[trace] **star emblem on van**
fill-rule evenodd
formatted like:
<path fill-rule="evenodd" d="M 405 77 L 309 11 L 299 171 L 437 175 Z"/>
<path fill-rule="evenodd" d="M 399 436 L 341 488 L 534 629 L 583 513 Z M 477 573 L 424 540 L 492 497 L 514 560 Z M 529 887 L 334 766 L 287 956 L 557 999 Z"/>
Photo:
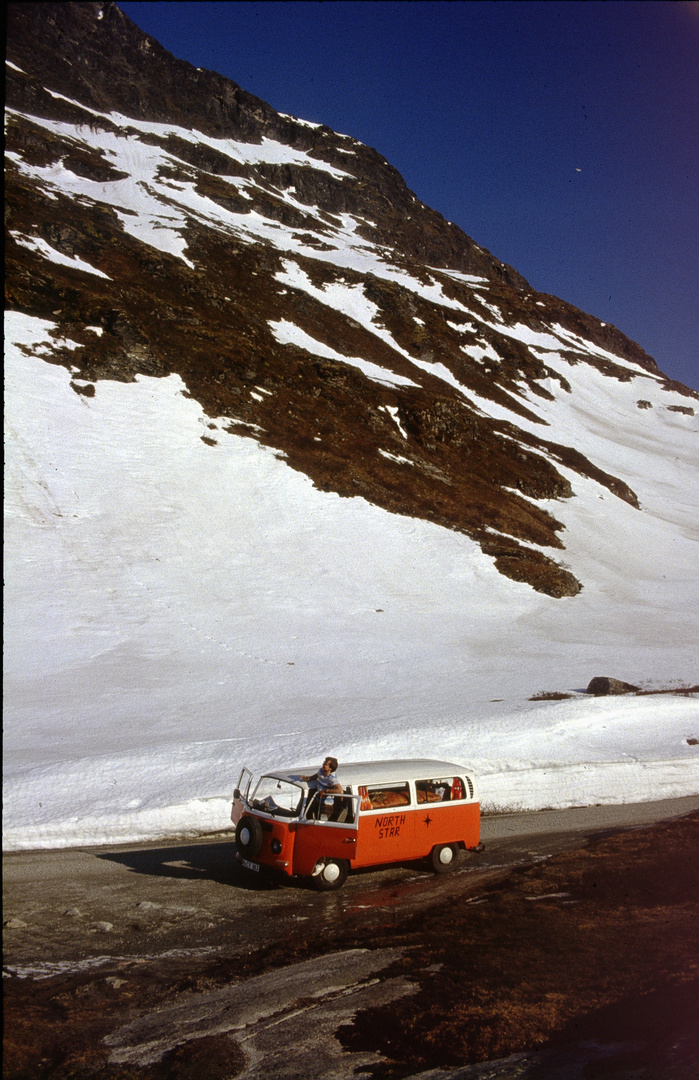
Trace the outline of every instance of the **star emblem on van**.
<path fill-rule="evenodd" d="M 433 819 L 432 820 L 428 813 L 424 820 L 424 822 L 428 828 Z"/>

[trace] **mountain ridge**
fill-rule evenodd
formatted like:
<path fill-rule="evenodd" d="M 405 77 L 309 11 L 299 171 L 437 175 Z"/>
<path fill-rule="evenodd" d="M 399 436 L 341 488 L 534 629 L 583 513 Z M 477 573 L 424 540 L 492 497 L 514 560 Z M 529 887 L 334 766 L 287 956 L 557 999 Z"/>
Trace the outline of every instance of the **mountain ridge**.
<path fill-rule="evenodd" d="M 471 536 L 504 575 L 554 597 L 575 596 L 582 585 L 573 572 L 547 552 L 564 550 L 559 510 L 574 493 L 574 477 L 584 476 L 637 509 L 640 501 L 628 482 L 555 436 L 547 410 L 574 394 L 571 384 L 581 364 L 622 385 L 640 378 L 683 399 L 665 408 L 690 414 L 699 395 L 661 375 L 653 359 L 616 329 L 558 299 L 534 292 L 524 279 L 419 200 L 378 152 L 324 127 L 285 116 L 225 78 L 175 59 L 111 4 L 10 4 L 8 59 L 7 299 L 9 307 L 56 321 L 53 361 L 70 368 L 76 393 L 89 398 L 102 380 L 178 374 L 212 421 L 204 441 L 213 448 L 228 434 L 245 435 L 269 446 L 322 490 L 362 497 L 394 513 L 418 517 Z M 643 396 L 625 404 L 634 423 L 652 404 Z"/>
<path fill-rule="evenodd" d="M 258 142 L 264 137 L 319 155 L 321 159 L 353 173 L 357 166 L 345 157 L 340 143 L 352 142 L 352 157 L 360 156 L 364 178 L 379 166 L 384 200 L 405 210 L 416 197 L 408 190 L 400 174 L 377 151 L 345 136 L 339 136 L 328 128 L 283 115 L 224 76 L 194 66 L 169 54 L 155 39 L 137 29 L 115 3 L 47 4 L 10 5 L 8 35 L 32 73 L 62 92 L 75 93 L 89 106 L 100 111 L 117 101 L 135 117 L 162 123 L 196 124 L 202 133 L 215 137 L 235 135 L 245 141 Z M 526 286 L 525 280 L 515 270 L 484 252 L 450 222 L 457 250 L 465 239 L 473 248 L 469 267 L 456 257 L 455 270 L 490 269 L 492 275 Z M 13 102 L 35 108 L 50 105 L 49 113 L 56 115 L 56 102 L 44 102 L 37 86 L 18 84 Z M 105 55 L 98 42 L 105 32 L 122 45 Z M 429 246 L 419 234 L 412 242 L 422 249 L 412 254 L 429 259 Z M 435 222 L 447 224 L 439 213 L 419 204 Z M 91 63 L 91 42 L 96 34 L 98 43 L 94 49 L 98 62 Z M 65 102 L 65 116 L 76 117 Z M 439 248 L 440 257 L 445 258 L 444 243 Z M 176 93 L 187 105 L 178 104 Z M 31 65 L 27 64 L 28 55 L 34 56 Z M 404 243 L 410 234 L 400 237 Z"/>

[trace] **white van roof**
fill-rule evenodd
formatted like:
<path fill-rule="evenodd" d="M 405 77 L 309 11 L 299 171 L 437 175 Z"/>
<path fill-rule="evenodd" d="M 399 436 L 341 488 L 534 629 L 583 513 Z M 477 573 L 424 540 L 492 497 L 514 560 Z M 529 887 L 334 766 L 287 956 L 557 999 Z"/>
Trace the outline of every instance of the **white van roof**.
<path fill-rule="evenodd" d="M 456 775 L 470 775 L 470 770 L 465 766 L 451 762 L 428 759 L 402 759 L 396 760 L 353 762 L 341 762 L 336 771 L 337 779 L 345 786 L 367 785 L 402 782 L 409 780 L 440 779 Z M 317 763 L 313 766 L 265 774 L 277 777 L 297 780 L 300 775 L 315 776 L 319 767 Z"/>

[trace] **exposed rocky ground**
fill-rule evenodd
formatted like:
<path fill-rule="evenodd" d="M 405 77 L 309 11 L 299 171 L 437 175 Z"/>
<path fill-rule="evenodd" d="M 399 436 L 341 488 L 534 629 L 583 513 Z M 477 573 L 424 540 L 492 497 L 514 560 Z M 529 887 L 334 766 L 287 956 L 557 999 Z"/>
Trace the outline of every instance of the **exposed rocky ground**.
<path fill-rule="evenodd" d="M 475 865 L 441 880 L 417 866 L 353 875 L 340 893 L 322 896 L 303 888 L 248 880 L 232 864 L 230 842 L 104 852 L 96 858 L 68 852 L 54 860 L 43 889 L 7 884 L 6 960 L 15 975 L 5 980 L 5 1078 L 178 1078 L 267 1078 L 372 1076 L 386 1080 L 408 1077 L 575 1078 L 691 1080 L 699 1064 L 699 939 L 695 920 L 698 878 L 699 815 L 647 827 L 599 834 L 583 848 L 569 836 L 546 841 L 540 835 L 493 842 Z"/>
<path fill-rule="evenodd" d="M 670 1029 L 677 1038 L 679 1017 L 685 1023 L 686 1077 L 699 1060 L 699 1012 L 697 1008 L 699 941 L 693 922 L 693 894 L 699 884 L 698 866 L 699 818 L 673 826 L 660 826 L 647 832 L 614 836 L 520 873 L 469 901 L 461 910 L 434 910 L 411 939 L 418 947 L 402 960 L 402 970 L 413 973 L 423 965 L 419 993 L 381 1010 L 363 1012 L 346 1033 L 346 1046 L 376 1045 L 396 1063 L 376 1069 L 375 1076 L 398 1077 L 425 1067 L 474 1063 L 546 1046 L 589 1040 L 637 1041 L 626 1048 L 626 1067 L 652 1067 L 652 1046 L 667 1048 L 664 1025 L 673 1017 Z"/>

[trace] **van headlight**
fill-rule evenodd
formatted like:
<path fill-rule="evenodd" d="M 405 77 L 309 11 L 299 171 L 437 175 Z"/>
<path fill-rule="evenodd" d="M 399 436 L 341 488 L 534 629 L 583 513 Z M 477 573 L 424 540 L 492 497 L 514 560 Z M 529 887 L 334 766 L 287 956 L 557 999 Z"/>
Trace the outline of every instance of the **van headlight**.
<path fill-rule="evenodd" d="M 278 855 L 282 852 L 282 843 L 278 838 L 274 838 L 271 842 L 270 847 L 273 854 Z"/>

